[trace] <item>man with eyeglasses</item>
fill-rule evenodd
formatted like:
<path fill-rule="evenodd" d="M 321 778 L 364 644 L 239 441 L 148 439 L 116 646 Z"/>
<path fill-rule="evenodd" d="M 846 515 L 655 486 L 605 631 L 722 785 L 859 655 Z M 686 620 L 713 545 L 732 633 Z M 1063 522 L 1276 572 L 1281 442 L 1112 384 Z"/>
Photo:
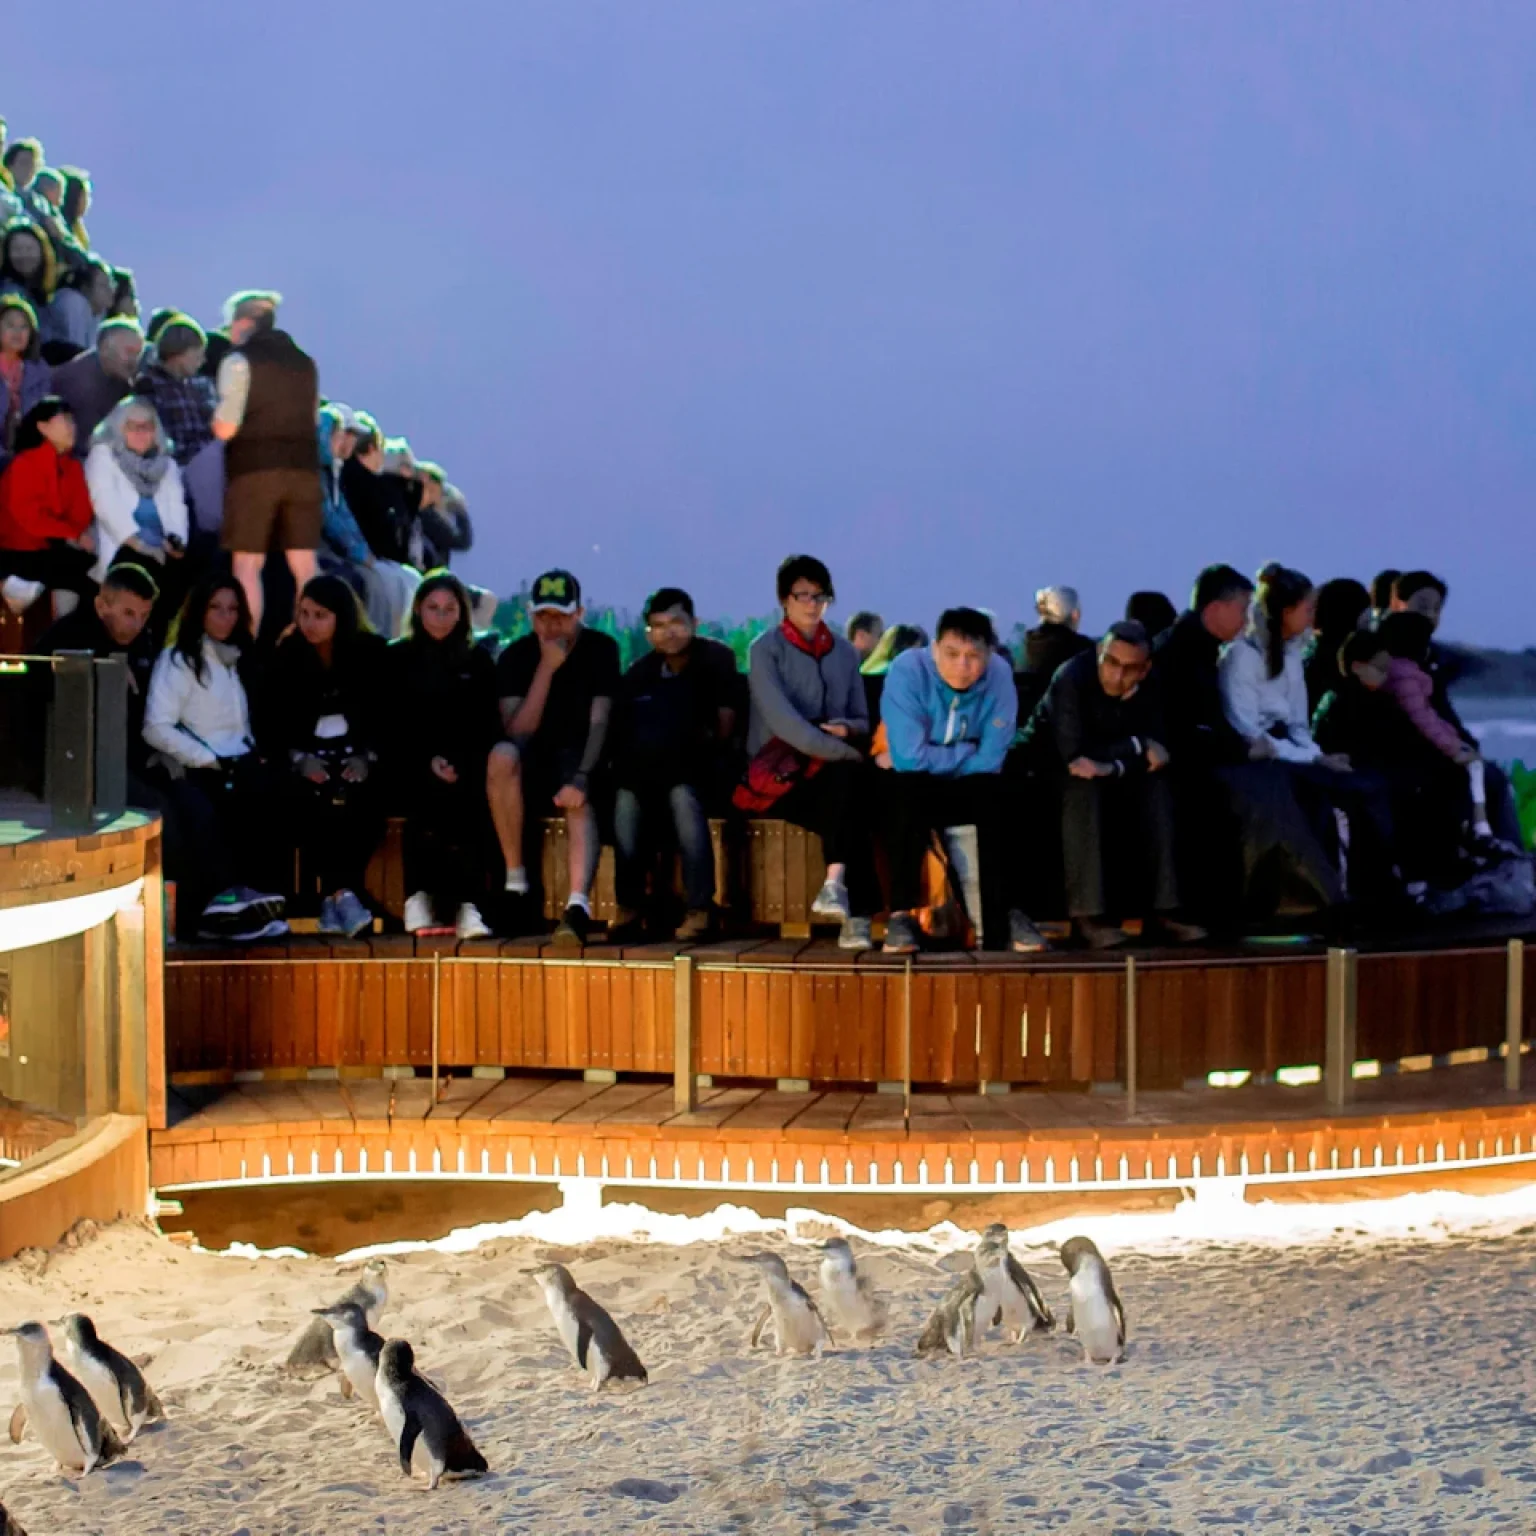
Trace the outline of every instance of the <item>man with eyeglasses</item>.
<path fill-rule="evenodd" d="M 614 818 L 617 914 L 611 938 L 618 942 L 637 937 L 646 924 L 646 882 L 669 827 L 681 859 L 687 913 L 673 935 L 684 942 L 703 938 L 713 926 L 715 871 L 708 821 L 710 803 L 720 788 L 736 721 L 739 678 L 734 653 L 726 645 L 698 635 L 693 599 L 681 588 L 665 587 L 647 597 L 644 612 L 649 652 L 635 661 L 623 677 L 615 701 L 611 745 L 616 791 Z M 672 892 L 670 874 L 650 907 L 660 909 Z"/>
<path fill-rule="evenodd" d="M 830 572 L 820 560 L 808 555 L 792 555 L 780 565 L 776 589 L 783 615 L 781 623 L 754 641 L 749 660 L 750 709 L 748 781 L 737 791 L 736 805 L 791 821 L 820 835 L 826 862 L 825 881 L 811 908 L 814 916 L 841 923 L 840 947 L 854 951 L 872 948 L 871 917 L 880 904 L 872 860 L 867 809 L 870 771 L 861 748 L 870 734 L 867 702 L 855 648 L 828 627 L 824 617 L 835 595 Z"/>

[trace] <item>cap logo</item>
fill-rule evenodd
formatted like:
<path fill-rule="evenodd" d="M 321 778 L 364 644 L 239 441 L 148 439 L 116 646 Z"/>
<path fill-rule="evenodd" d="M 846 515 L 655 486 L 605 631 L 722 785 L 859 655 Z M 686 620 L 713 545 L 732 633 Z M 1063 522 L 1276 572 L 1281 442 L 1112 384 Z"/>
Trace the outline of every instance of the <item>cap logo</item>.
<path fill-rule="evenodd" d="M 539 579 L 534 596 L 539 600 L 554 599 L 562 602 L 568 600 L 568 584 L 565 576 L 546 576 Z"/>

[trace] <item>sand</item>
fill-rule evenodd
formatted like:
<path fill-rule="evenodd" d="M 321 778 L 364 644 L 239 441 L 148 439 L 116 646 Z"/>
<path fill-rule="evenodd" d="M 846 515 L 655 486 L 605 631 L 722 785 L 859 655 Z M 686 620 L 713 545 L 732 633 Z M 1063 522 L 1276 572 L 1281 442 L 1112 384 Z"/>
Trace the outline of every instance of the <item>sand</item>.
<path fill-rule="evenodd" d="M 1536 1227 L 1420 1240 L 1334 1234 L 1298 1244 L 1196 1242 L 1149 1253 L 1106 1247 L 1130 1318 L 1131 1352 L 1123 1366 L 1092 1368 L 1063 1333 L 1011 1347 L 994 1334 L 970 1360 L 913 1358 L 912 1345 L 954 1262 L 929 1246 L 853 1247 L 892 1303 L 892 1334 L 876 1347 L 837 1349 L 818 1362 L 748 1352 L 757 1295 L 725 1256 L 771 1246 L 814 1293 L 815 1250 L 780 1233 L 680 1244 L 602 1238 L 577 1246 L 505 1237 L 467 1252 L 412 1252 L 389 1260 L 393 1295 L 380 1331 L 410 1338 L 489 1460 L 493 1475 L 428 1493 L 404 1479 L 382 1425 L 340 1397 L 336 1377 L 297 1382 L 278 1369 L 310 1308 L 345 1288 L 361 1262 L 219 1256 L 182 1249 L 141 1227 L 123 1223 L 49 1255 L 0 1265 L 0 1324 L 88 1310 L 104 1336 L 147 1364 L 171 1417 L 131 1447 L 126 1465 L 65 1480 L 34 1440 L 0 1443 L 0 1496 L 33 1536 L 51 1533 L 328 1533 L 560 1532 L 1051 1531 L 1092 1533 L 1533 1531 L 1536 1514 L 1531 1322 Z M 563 1353 L 526 1264 L 560 1257 L 619 1320 L 652 1373 L 649 1388 L 594 1396 Z M 1065 1307 L 1065 1273 L 1046 1247 L 1019 1250 L 1054 1306 Z M 0 1409 L 17 1401 L 14 1349 L 0 1338 Z"/>

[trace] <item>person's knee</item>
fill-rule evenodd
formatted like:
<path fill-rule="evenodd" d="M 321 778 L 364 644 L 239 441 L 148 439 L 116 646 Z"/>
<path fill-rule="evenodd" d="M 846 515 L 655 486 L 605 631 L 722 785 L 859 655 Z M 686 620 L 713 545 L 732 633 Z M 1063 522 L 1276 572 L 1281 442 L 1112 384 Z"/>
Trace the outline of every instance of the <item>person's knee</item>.
<path fill-rule="evenodd" d="M 508 789 L 520 785 L 521 759 L 517 747 L 512 742 L 501 742 L 493 747 L 487 759 L 487 785 L 492 788 Z"/>
<path fill-rule="evenodd" d="M 264 568 L 266 556 L 263 552 L 250 552 L 234 551 L 231 556 L 232 569 L 238 580 L 258 576 Z"/>

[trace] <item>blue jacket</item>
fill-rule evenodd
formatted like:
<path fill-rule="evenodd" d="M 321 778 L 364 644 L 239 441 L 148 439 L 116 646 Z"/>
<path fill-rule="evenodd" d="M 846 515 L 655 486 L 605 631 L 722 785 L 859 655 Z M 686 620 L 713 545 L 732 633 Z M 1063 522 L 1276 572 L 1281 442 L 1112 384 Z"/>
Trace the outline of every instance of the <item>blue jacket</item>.
<path fill-rule="evenodd" d="M 894 769 L 899 772 L 925 772 L 942 778 L 1000 772 L 1015 731 L 1018 701 L 1011 669 L 1004 659 L 994 653 L 982 678 L 971 689 L 958 693 L 942 681 L 928 647 L 915 647 L 897 656 L 887 675 L 880 707 Z"/>
<path fill-rule="evenodd" d="M 353 513 L 341 490 L 339 473 L 331 452 L 331 437 L 340 418 L 326 407 L 318 413 L 317 432 L 323 505 L 322 535 L 326 546 L 339 557 L 356 565 L 365 565 L 370 557 L 370 550 Z"/>

